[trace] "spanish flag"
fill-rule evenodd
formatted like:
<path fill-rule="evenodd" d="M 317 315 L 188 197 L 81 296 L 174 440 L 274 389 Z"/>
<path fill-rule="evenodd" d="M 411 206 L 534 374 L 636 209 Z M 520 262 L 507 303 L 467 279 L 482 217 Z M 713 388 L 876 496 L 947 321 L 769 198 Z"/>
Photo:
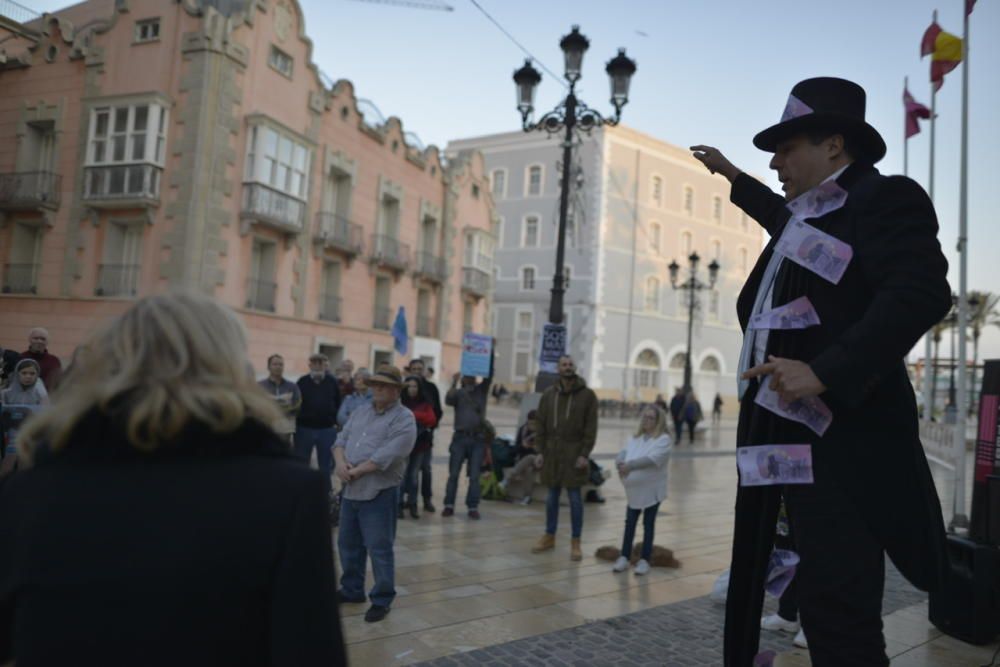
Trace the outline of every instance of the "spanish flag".
<path fill-rule="evenodd" d="M 935 93 L 943 84 L 944 75 L 953 70 L 958 66 L 962 59 L 963 46 L 962 39 L 942 30 L 935 21 L 924 33 L 921 44 L 921 56 L 931 55 L 930 79 Z"/>

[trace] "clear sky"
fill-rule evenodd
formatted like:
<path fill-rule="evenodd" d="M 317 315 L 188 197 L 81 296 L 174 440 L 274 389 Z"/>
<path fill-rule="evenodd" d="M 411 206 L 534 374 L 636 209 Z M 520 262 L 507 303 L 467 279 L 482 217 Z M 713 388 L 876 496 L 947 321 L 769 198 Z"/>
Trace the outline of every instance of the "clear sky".
<path fill-rule="evenodd" d="M 878 166 L 884 173 L 903 173 L 902 78 L 909 76 L 911 94 L 930 105 L 929 60 L 919 58 L 920 39 L 937 7 L 940 27 L 961 37 L 964 0 L 603 0 L 479 0 L 479 4 L 549 68 L 561 75 L 563 58 L 557 42 L 576 23 L 591 42 L 579 88 L 583 101 L 603 112 L 609 110 L 609 87 L 603 65 L 623 46 L 638 65 L 623 123 L 677 145 L 715 144 L 743 169 L 766 177 L 773 188 L 778 186 L 767 166 L 769 156 L 753 147 L 750 139 L 758 131 L 778 121 L 791 87 L 800 79 L 827 74 L 859 82 L 868 92 L 868 119 L 885 137 L 889 153 Z M 512 74 L 525 57 L 469 0 L 423 0 L 451 4 L 455 11 L 432 11 L 357 0 L 300 0 L 306 17 L 306 31 L 315 43 L 314 60 L 330 77 L 351 79 L 358 96 L 372 100 L 386 116 L 400 116 L 406 130 L 442 148 L 450 139 L 519 129 Z M 969 288 L 1000 292 L 1000 184 L 995 157 L 1000 149 L 1000 0 L 978 0 L 970 22 L 969 151 Z M 935 201 L 941 225 L 940 238 L 951 263 L 950 281 L 958 289 L 957 254 L 962 66 L 950 73 L 937 97 L 938 114 Z M 910 140 L 909 174 L 928 187 L 930 133 L 925 123 L 923 132 Z M 564 88 L 544 71 L 536 102 L 543 113 L 556 105 Z M 1000 329 L 986 334 L 981 345 L 987 356 L 1000 357 Z M 53 0 L 28 0 L 40 12 L 68 4 Z"/>

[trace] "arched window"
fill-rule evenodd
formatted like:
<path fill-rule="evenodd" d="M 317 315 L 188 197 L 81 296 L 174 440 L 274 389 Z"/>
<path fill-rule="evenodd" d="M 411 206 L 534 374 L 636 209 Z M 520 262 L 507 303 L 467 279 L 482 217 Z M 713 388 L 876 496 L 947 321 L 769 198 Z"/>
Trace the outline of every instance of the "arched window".
<path fill-rule="evenodd" d="M 660 283 L 657 277 L 649 277 L 646 282 L 645 301 L 645 308 L 647 311 L 658 312 L 660 308 Z"/>
<path fill-rule="evenodd" d="M 491 189 L 494 199 L 501 199 L 505 197 L 506 193 L 506 183 L 507 169 L 494 169 L 491 174 Z"/>
<path fill-rule="evenodd" d="M 662 195 L 663 191 L 662 188 L 663 182 L 661 176 L 653 176 L 651 180 L 651 198 L 654 205 L 658 207 L 662 205 Z"/>
<path fill-rule="evenodd" d="M 539 244 L 539 219 L 535 216 L 529 216 L 524 219 L 522 242 L 522 247 L 537 247 Z"/>
<path fill-rule="evenodd" d="M 645 388 L 649 387 L 654 388 L 659 386 L 659 381 L 660 359 L 656 352 L 648 348 L 641 351 L 637 356 L 635 362 L 635 383 L 637 387 Z"/>
<path fill-rule="evenodd" d="M 681 235 L 681 248 L 684 254 L 685 258 L 690 255 L 693 249 L 693 238 L 692 233 L 688 231 L 684 231 Z"/>
<path fill-rule="evenodd" d="M 717 357 L 713 356 L 709 356 L 701 361 L 699 369 L 702 372 L 708 372 L 717 373 L 721 372 L 721 365 Z"/>
<path fill-rule="evenodd" d="M 686 354 L 681 352 L 677 352 L 671 359 L 669 365 L 670 369 L 679 369 L 683 370 L 685 366 Z"/>
<path fill-rule="evenodd" d="M 713 196 L 713 207 L 712 212 L 713 220 L 718 224 L 722 224 L 722 199 L 718 196 Z"/>
<path fill-rule="evenodd" d="M 662 228 L 660 224 L 656 222 L 650 223 L 650 246 L 653 253 L 658 255 L 661 251 L 662 235 Z"/>
<path fill-rule="evenodd" d="M 686 186 L 683 191 L 683 209 L 686 214 L 693 215 L 693 205 L 694 191 L 690 186 Z"/>

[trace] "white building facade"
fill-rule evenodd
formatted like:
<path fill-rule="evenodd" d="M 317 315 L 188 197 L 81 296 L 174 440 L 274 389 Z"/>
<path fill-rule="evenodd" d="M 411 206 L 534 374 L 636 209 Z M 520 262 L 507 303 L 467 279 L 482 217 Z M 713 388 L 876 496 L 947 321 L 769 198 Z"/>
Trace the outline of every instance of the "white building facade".
<path fill-rule="evenodd" d="M 673 259 L 682 266 L 679 281 L 688 278 L 688 256 L 695 251 L 701 258 L 698 276 L 707 281 L 707 266 L 714 258 L 721 266 L 714 289 L 697 294 L 692 351 L 693 387 L 706 408 L 717 392 L 733 407 L 735 403 L 737 362 L 742 338 L 735 312 L 737 296 L 763 245 L 761 227 L 729 202 L 729 183 L 721 176 L 709 174 L 687 151 L 625 127 L 597 129 L 576 146 L 572 168 L 571 214 L 568 226 L 565 263 L 569 285 L 563 302 L 569 349 L 589 385 L 603 397 L 650 400 L 660 393 L 669 396 L 682 382 L 687 341 L 688 309 L 685 292 L 672 289 L 668 266 Z M 499 347 L 495 380 L 515 389 L 530 389 L 537 373 L 541 326 L 547 321 L 557 242 L 562 150 L 559 138 L 540 133 L 516 132 L 452 141 L 446 152 L 474 149 L 482 151 L 500 223 L 495 254 L 493 330 Z"/>

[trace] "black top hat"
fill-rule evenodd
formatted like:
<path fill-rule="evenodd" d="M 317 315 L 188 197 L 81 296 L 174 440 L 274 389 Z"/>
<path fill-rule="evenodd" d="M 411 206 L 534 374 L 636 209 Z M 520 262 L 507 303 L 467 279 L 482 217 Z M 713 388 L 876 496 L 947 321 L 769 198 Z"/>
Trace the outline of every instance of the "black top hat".
<path fill-rule="evenodd" d="M 853 139 L 862 154 L 854 157 L 866 160 L 873 164 L 883 158 L 886 152 L 886 145 L 879 132 L 865 121 L 866 94 L 862 87 L 847 80 L 830 77 L 819 77 L 801 81 L 793 87 L 780 122 L 758 133 L 753 140 L 755 146 L 765 151 L 774 152 L 778 143 L 798 133 L 816 129 L 833 130 L 843 133 Z"/>

